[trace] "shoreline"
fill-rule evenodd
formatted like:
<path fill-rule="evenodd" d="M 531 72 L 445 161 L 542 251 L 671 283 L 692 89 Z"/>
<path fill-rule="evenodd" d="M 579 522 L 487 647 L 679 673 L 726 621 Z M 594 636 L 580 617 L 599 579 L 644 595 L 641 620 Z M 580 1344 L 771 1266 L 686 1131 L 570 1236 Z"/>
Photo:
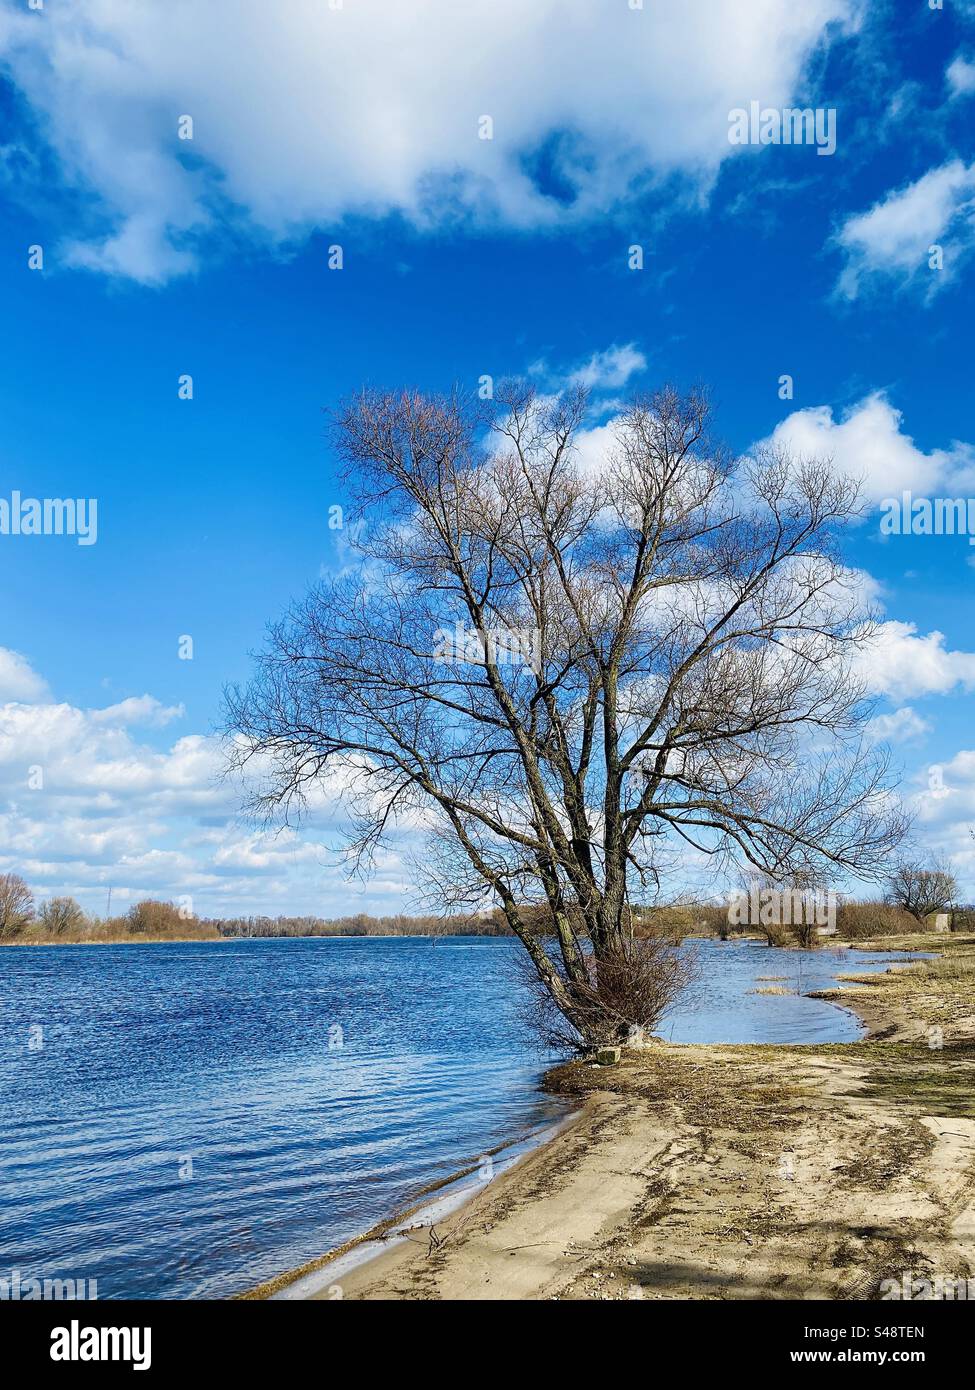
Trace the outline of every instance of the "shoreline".
<path fill-rule="evenodd" d="M 910 1060 L 875 1053 L 918 1049 L 927 1027 L 898 992 L 896 964 L 878 975 L 838 976 L 838 987 L 810 993 L 860 1017 L 868 1032 L 859 1042 L 797 1045 L 735 1044 L 672 1044 L 656 1042 L 611 1069 L 574 1061 L 550 1069 L 542 1087 L 579 1104 L 555 1132 L 485 1183 L 470 1184 L 455 1205 L 418 1204 L 314 1262 L 314 1270 L 289 1271 L 237 1298 L 516 1299 L 599 1297 L 863 1297 L 847 1290 L 867 1278 L 874 1289 L 882 1276 L 858 1270 L 833 1289 L 813 1260 L 804 1274 L 782 1249 L 772 1256 L 764 1290 L 753 1288 L 754 1236 L 728 1242 L 706 1220 L 697 1233 L 708 1253 L 696 1280 L 679 1272 L 688 1263 L 677 1240 L 662 1268 L 658 1260 L 634 1282 L 647 1229 L 659 1239 L 670 1206 L 663 1190 L 701 1177 L 696 1147 L 712 1145 L 724 1118 L 723 1145 L 730 1163 L 742 1162 L 767 1202 L 769 1190 L 809 1199 L 818 1181 L 830 1187 L 832 1169 L 863 1179 L 843 1196 L 851 1211 L 846 1245 L 840 1240 L 837 1257 L 864 1244 L 865 1217 L 875 1200 L 877 1170 L 891 1157 L 905 1179 L 924 1168 L 925 1193 L 898 1194 L 898 1219 L 872 1241 L 876 1268 L 900 1273 L 909 1252 L 894 1260 L 901 1230 L 931 1221 L 961 1163 L 970 1192 L 975 1192 L 975 1119 L 953 1118 L 947 1143 L 959 1153 L 943 1154 L 942 1116 L 895 1115 L 857 1100 L 865 1074 Z M 798 1176 L 791 1149 L 782 1146 L 790 1106 L 804 1112 L 808 1094 L 815 1097 L 816 1131 L 802 1188 L 791 1186 Z M 601 1242 L 618 1257 L 620 1243 L 633 1247 L 612 1268 L 579 1277 Z M 929 938 L 873 942 L 866 949 L 928 951 L 946 942 Z M 966 1214 L 967 1245 L 956 1257 L 975 1273 L 975 1212 Z M 843 1117 L 857 1130 L 857 1140 L 829 1134 Z M 956 1043 L 973 1051 L 974 1017 Z M 975 1065 L 965 1054 L 963 1084 L 971 1087 Z M 772 1143 L 771 1166 L 756 1151 L 766 1138 Z"/>
<path fill-rule="evenodd" d="M 501 1179 L 526 1157 L 541 1149 L 579 1119 L 581 1112 L 570 1110 L 558 1120 L 517 1139 L 496 1146 L 484 1157 L 501 1158 L 488 1179 L 466 1180 L 480 1169 L 481 1163 L 475 1163 L 421 1190 L 416 1196 L 429 1198 L 435 1192 L 441 1194 L 431 1200 L 419 1201 L 344 1243 L 334 1251 L 304 1265 L 297 1271 L 287 1272 L 235 1297 L 241 1299 L 291 1300 L 322 1296 L 322 1290 L 329 1290 L 337 1280 L 407 1242 L 415 1231 L 433 1231 L 439 1222 L 459 1211 L 482 1190 Z"/>
<path fill-rule="evenodd" d="M 229 942 L 257 941 L 278 943 L 320 941 L 410 940 L 421 941 L 468 940 L 515 941 L 514 935 L 494 934 L 483 936 L 473 933 L 463 933 L 453 937 L 449 935 L 432 937 L 428 934 L 363 932 L 359 934 L 329 933 L 295 936 L 288 935 L 274 936 L 227 936 L 220 934 L 212 937 L 132 938 L 116 940 L 107 940 L 98 938 L 43 940 L 14 937 L 7 939 L 0 938 L 0 947 L 56 947 L 133 945 L 200 944 L 213 944 Z M 741 933 L 735 939 L 742 941 L 752 940 L 763 941 L 764 937 L 751 933 Z M 715 939 L 690 933 L 683 939 L 691 941 Z M 840 946 L 849 947 L 854 943 L 844 942 Z"/>
<path fill-rule="evenodd" d="M 173 938 L 157 938 L 142 940 L 103 940 L 31 941 L 16 939 L 0 941 L 0 947 L 42 948 L 46 949 L 91 946 L 107 947 L 114 946 L 153 946 L 183 944 L 216 944 L 232 938 L 214 937 L 177 937 Z"/>

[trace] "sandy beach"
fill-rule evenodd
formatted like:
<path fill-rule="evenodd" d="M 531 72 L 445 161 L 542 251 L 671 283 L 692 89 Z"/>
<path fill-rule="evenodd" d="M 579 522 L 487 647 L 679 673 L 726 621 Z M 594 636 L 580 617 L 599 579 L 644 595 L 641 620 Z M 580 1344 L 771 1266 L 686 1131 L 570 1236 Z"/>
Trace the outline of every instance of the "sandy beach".
<path fill-rule="evenodd" d="M 308 1297 L 324 1299 L 838 1299 L 882 1297 L 887 1279 L 975 1276 L 975 1015 L 971 989 L 975 939 L 925 937 L 892 944 L 946 953 L 943 960 L 849 980 L 824 995 L 861 1015 L 870 1032 L 863 1042 L 822 1046 L 679 1046 L 657 1042 L 609 1069 L 573 1061 L 548 1073 L 547 1086 L 579 1107 L 575 1120 L 493 1182 L 476 1184 L 463 1206 L 441 1217 L 425 1207 L 371 1233 L 381 1241 L 397 1223 L 407 1236 L 353 1268 L 335 1266 L 331 1256 L 252 1291 L 247 1297 L 280 1296 L 301 1272 Z"/>

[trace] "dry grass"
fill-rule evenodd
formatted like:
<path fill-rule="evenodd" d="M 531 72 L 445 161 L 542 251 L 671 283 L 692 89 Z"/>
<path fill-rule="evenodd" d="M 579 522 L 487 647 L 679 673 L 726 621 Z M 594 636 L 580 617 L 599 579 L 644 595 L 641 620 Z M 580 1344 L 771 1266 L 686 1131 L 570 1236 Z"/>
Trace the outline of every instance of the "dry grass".
<path fill-rule="evenodd" d="M 862 1093 L 871 1098 L 884 1100 L 897 1109 L 906 1109 L 917 1114 L 935 1114 L 940 1116 L 975 1119 L 975 1043 L 957 1043 L 936 1051 L 912 1045 L 903 1049 L 892 1065 L 889 1056 L 872 1063 L 862 1082 Z"/>
<path fill-rule="evenodd" d="M 906 1027 L 920 1038 L 925 1029 L 940 1028 L 958 1040 L 975 1034 L 975 936 L 914 934 L 865 944 L 866 949 L 885 949 L 938 951 L 931 959 L 882 967 L 875 973 L 858 974 L 848 973 L 836 977 L 847 984 L 845 988 L 814 992 L 819 997 L 861 1005 L 875 1033 L 884 1026 L 885 1016 L 902 1030 Z"/>
<path fill-rule="evenodd" d="M 52 946 L 106 944 L 137 944 L 198 941 L 218 941 L 223 939 L 217 930 L 209 924 L 191 920 L 154 928 L 148 931 L 134 930 L 124 917 L 106 923 L 98 922 L 55 935 L 34 926 L 28 927 L 16 938 L 3 941 L 2 945 L 36 946 Z"/>
<path fill-rule="evenodd" d="M 661 1045 L 625 1054 L 620 1064 L 608 1070 L 580 1061 L 567 1063 L 548 1072 L 544 1087 L 558 1095 L 580 1097 L 600 1091 L 635 1096 L 652 1108 L 678 1115 L 683 1122 L 708 1132 L 721 1131 L 754 1140 L 789 1129 L 800 1121 L 806 1093 L 804 1088 L 784 1079 L 778 1066 L 769 1066 L 761 1055 L 753 1063 L 754 1050 L 748 1047 L 728 1047 L 729 1061 L 713 1059 L 707 1049 Z M 789 1049 L 769 1049 L 778 1057 Z"/>
<path fill-rule="evenodd" d="M 946 955 L 936 960 L 915 962 L 900 968 L 899 973 L 917 977 L 939 985 L 959 983 L 971 987 L 975 984 L 975 954 L 970 955 Z"/>
<path fill-rule="evenodd" d="M 909 951 L 932 952 L 944 955 L 960 955 L 967 954 L 975 948 L 975 935 L 969 935 L 915 931 L 874 938 L 868 938 L 857 942 L 857 949 L 864 951 Z"/>
<path fill-rule="evenodd" d="M 918 931 L 918 924 L 904 909 L 879 901 L 847 901 L 840 903 L 837 915 L 837 926 L 840 937 L 859 943 L 864 939 L 883 938 Z"/>

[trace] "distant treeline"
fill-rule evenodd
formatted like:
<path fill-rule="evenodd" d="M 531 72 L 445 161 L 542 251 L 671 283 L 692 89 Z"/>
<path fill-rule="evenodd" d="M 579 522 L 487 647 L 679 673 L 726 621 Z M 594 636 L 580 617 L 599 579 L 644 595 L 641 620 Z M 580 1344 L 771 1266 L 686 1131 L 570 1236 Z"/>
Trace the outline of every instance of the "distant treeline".
<path fill-rule="evenodd" d="M 487 913 L 449 916 L 399 914 L 376 916 L 361 913 L 327 920 L 316 916 L 257 915 L 203 920 L 173 903 L 147 899 L 134 904 L 124 915 L 102 918 L 85 913 L 73 897 L 52 897 L 36 906 L 28 885 L 20 876 L 0 874 L 0 944 L 50 944 L 275 938 L 401 936 L 511 936 L 511 932 L 500 908 Z M 667 906 L 633 908 L 632 925 L 635 936 L 665 934 L 670 937 L 766 935 L 770 944 L 786 945 L 797 935 L 796 930 L 731 925 L 727 904 L 693 902 Z M 933 919 L 920 923 L 902 908 L 883 901 L 840 899 L 836 913 L 837 938 L 850 941 L 911 934 L 934 927 Z M 547 907 L 524 905 L 520 912 L 531 932 L 544 937 L 553 931 L 552 919 Z M 951 930 L 975 932 L 975 911 L 969 907 L 950 910 Z"/>
<path fill-rule="evenodd" d="M 313 916 L 251 916 L 208 920 L 207 925 L 211 925 L 223 937 L 246 938 L 404 936 L 468 935 L 473 936 L 504 936 L 512 934 L 502 914 L 496 911 L 485 915 L 454 917 L 398 914 L 378 917 L 360 913 L 340 918 L 326 919 Z"/>
<path fill-rule="evenodd" d="M 254 916 L 209 920 L 221 935 L 227 937 L 342 937 L 365 936 L 513 936 L 501 909 L 494 909 L 486 913 L 456 916 L 399 914 L 376 916 L 360 913 L 336 919 L 324 919 L 313 916 Z M 697 929 L 708 930 L 701 909 L 682 908 L 634 909 L 634 929 L 637 936 L 651 929 L 662 929 L 685 934 Z M 523 920 L 534 935 L 549 935 L 554 930 L 548 907 L 525 905 L 520 909 Z"/>

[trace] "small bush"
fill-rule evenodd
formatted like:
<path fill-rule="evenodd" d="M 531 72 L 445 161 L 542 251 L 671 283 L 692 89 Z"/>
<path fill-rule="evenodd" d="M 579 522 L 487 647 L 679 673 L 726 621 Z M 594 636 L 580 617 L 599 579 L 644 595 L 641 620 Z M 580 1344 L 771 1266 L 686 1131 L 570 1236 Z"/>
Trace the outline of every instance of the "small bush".
<path fill-rule="evenodd" d="M 644 909 L 638 914 L 634 912 L 634 936 L 642 938 L 653 936 L 662 936 L 677 942 L 689 935 L 696 933 L 701 927 L 700 915 L 695 908 L 682 904 L 677 904 Z"/>
<path fill-rule="evenodd" d="M 642 1044 L 667 1011 L 697 977 L 695 954 L 681 947 L 680 943 L 662 932 L 619 942 L 615 950 L 599 958 L 587 955 L 588 980 L 571 984 L 560 970 L 572 1004 L 572 1023 L 557 1009 L 530 961 L 519 953 L 516 966 L 527 986 L 528 1000 L 524 1015 L 533 1032 L 547 1044 L 560 1050 L 588 1051 L 601 1045 Z"/>
<path fill-rule="evenodd" d="M 135 935 L 150 935 L 154 937 L 176 934 L 195 918 L 181 916 L 179 911 L 173 903 L 148 899 L 138 902 L 131 907 L 128 914 L 128 920 L 131 932 Z"/>
<path fill-rule="evenodd" d="M 900 907 L 881 901 L 867 901 L 845 900 L 839 904 L 837 912 L 837 927 L 839 936 L 848 940 L 859 940 L 887 936 L 913 934 L 920 930 L 918 923 L 910 914 Z"/>

